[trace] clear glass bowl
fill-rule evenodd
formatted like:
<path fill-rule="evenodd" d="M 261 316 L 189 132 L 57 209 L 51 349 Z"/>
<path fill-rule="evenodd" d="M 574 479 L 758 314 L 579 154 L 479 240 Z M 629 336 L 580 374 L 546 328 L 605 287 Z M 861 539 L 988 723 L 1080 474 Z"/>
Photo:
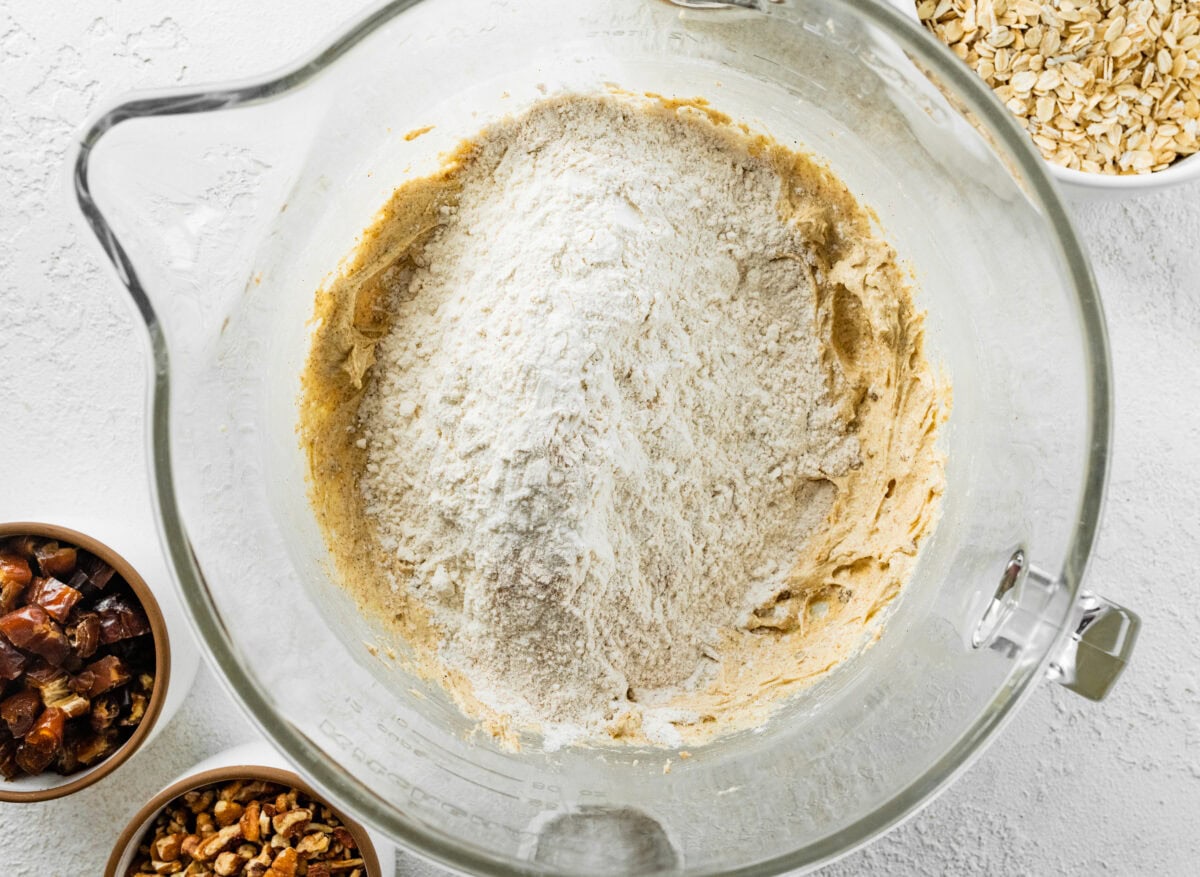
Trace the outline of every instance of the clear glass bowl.
<path fill-rule="evenodd" d="M 73 169 L 79 204 L 147 324 L 152 366 L 149 432 L 161 533 L 198 632 L 233 692 L 268 735 L 322 792 L 415 851 L 459 868 L 504 873 L 774 873 L 819 865 L 892 826 L 943 787 L 993 735 L 1037 679 L 1048 672 L 1085 694 L 1101 696 L 1129 653 L 1137 618 L 1079 590 L 1100 507 L 1110 438 L 1108 361 L 1102 314 L 1086 261 L 1041 161 L 1017 126 L 978 78 L 894 8 L 830 0 L 747 1 L 686 9 L 660 0 L 406 1 L 380 6 L 312 56 L 276 74 L 244 82 L 130 98 L 98 116 L 82 134 Z M 404 650 L 356 610 L 335 583 L 306 494 L 303 457 L 293 430 L 314 294 L 397 183 L 435 168 L 439 151 L 546 92 L 603 89 L 609 82 L 634 91 L 709 98 L 714 106 L 781 140 L 815 151 L 878 215 L 882 230 L 912 267 L 928 317 L 930 349 L 954 383 L 955 407 L 944 438 L 949 461 L 943 519 L 877 645 L 800 696 L 761 730 L 725 737 L 681 760 L 673 753 L 616 747 L 508 752 L 476 734 L 438 688 L 407 675 L 390 653 Z"/>

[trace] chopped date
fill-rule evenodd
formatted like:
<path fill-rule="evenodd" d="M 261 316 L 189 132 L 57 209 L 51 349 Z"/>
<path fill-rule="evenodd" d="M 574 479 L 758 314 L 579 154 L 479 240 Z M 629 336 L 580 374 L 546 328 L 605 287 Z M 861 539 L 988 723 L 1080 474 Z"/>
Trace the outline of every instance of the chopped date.
<path fill-rule="evenodd" d="M 77 553 L 74 547 L 64 546 L 56 541 L 48 541 L 35 548 L 34 553 L 38 566 L 44 576 L 51 577 L 67 577 L 75 570 L 77 561 Z"/>
<path fill-rule="evenodd" d="M 154 645 L 152 636 L 141 636 L 100 647 L 103 654 L 112 654 L 121 658 L 128 665 L 135 665 L 139 667 L 152 666 L 154 658 Z"/>
<path fill-rule="evenodd" d="M 101 732 L 113 726 L 119 717 L 120 711 L 120 705 L 117 699 L 110 694 L 106 694 L 92 700 L 91 713 L 89 719 L 89 726 L 96 732 Z"/>
<path fill-rule="evenodd" d="M 22 595 L 33 579 L 33 571 L 28 557 L 13 549 L 10 543 L 8 548 L 0 552 L 0 614 L 9 612 L 20 604 Z"/>
<path fill-rule="evenodd" d="M 6 780 L 12 780 L 19 776 L 22 771 L 15 758 L 17 746 L 17 742 L 11 738 L 0 739 L 0 775 Z"/>
<path fill-rule="evenodd" d="M 0 583 L 0 614 L 7 613 L 19 605 L 25 586 L 12 582 Z"/>
<path fill-rule="evenodd" d="M 32 571 L 28 560 L 15 552 L 9 551 L 0 552 L 0 613 L 9 612 L 18 605 L 22 594 L 33 578 Z"/>
<path fill-rule="evenodd" d="M 47 708 L 35 722 L 33 727 L 17 746 L 16 757 L 17 764 L 28 774 L 39 774 L 54 761 L 64 742 L 66 716 L 61 710 Z"/>
<path fill-rule="evenodd" d="M 104 590 L 115 574 L 115 569 L 103 560 L 95 555 L 84 551 L 80 551 L 78 565 L 80 570 L 85 573 L 90 584 L 98 590 Z"/>
<path fill-rule="evenodd" d="M 100 625 L 100 640 L 102 644 L 110 644 L 149 633 L 150 629 L 149 622 L 141 609 L 121 595 L 106 595 L 98 601 L 93 608 L 99 619 Z"/>
<path fill-rule="evenodd" d="M 85 668 L 71 678 L 70 685 L 71 690 L 77 694 L 87 697 L 95 697 L 92 693 L 93 689 L 97 687 L 97 679 L 96 674 L 92 671 Z"/>
<path fill-rule="evenodd" d="M 72 609 L 84 596 L 76 589 L 56 578 L 48 578 L 35 578 L 25 598 L 27 603 L 40 605 L 50 616 L 60 623 L 66 623 Z"/>
<path fill-rule="evenodd" d="M 7 585 L 11 583 L 23 588 L 29 584 L 32 578 L 32 571 L 27 559 L 12 551 L 0 551 L 0 584 Z"/>
<path fill-rule="evenodd" d="M 38 689 L 42 703 L 48 708 L 61 709 L 69 719 L 86 715 L 90 707 L 89 701 L 71 690 L 72 679 L 66 671 L 59 669 L 49 676 L 37 683 L 33 678 L 33 673 L 29 674 L 28 683 Z"/>
<path fill-rule="evenodd" d="M 51 770 L 66 776 L 95 764 L 120 748 L 144 718 L 154 690 L 155 647 L 147 618 L 132 590 L 112 566 L 95 555 L 65 543 L 33 537 L 12 537 L 0 542 L 0 776 L 7 780 Z"/>
<path fill-rule="evenodd" d="M 20 677 L 27 663 L 25 656 L 4 637 L 0 635 L 0 680 L 11 681 Z"/>
<path fill-rule="evenodd" d="M 134 727 L 140 723 L 145 714 L 149 701 L 147 696 L 137 692 L 131 694 L 128 713 L 120 722 L 121 726 Z"/>
<path fill-rule="evenodd" d="M 42 739 L 34 743 L 27 743 L 23 740 L 17 744 L 17 766 L 26 774 L 35 775 L 41 773 L 49 767 L 58 749 L 46 740 Z"/>
<path fill-rule="evenodd" d="M 68 691 L 48 698 L 43 691 L 43 703 L 49 707 L 61 710 L 69 720 L 84 717 L 89 714 L 91 707 L 90 700 Z"/>
<path fill-rule="evenodd" d="M 93 698 L 129 682 L 131 678 L 129 670 L 116 655 L 108 655 L 88 665 L 73 679 L 72 688 L 77 694 Z"/>
<path fill-rule="evenodd" d="M 34 561 L 36 549 L 41 542 L 37 537 L 26 535 L 10 537 L 4 545 L 5 551 L 11 551 L 23 557 L 29 561 Z"/>
<path fill-rule="evenodd" d="M 78 763 L 84 766 L 89 766 L 106 757 L 118 748 L 119 738 L 114 729 L 105 729 L 85 737 L 74 747 L 74 756 Z"/>
<path fill-rule="evenodd" d="M 32 690 L 25 690 L 10 696 L 0 703 L 0 718 L 6 725 L 9 733 L 14 737 L 22 737 L 31 730 L 35 721 L 41 712 L 43 705 L 41 698 L 37 692 Z"/>
<path fill-rule="evenodd" d="M 43 608 L 34 603 L 0 616 L 0 632 L 14 645 L 21 649 L 37 654 L 53 665 L 57 666 L 62 664 L 70 653 L 70 647 L 65 635 L 57 623 L 50 618 Z"/>
<path fill-rule="evenodd" d="M 58 750 L 52 747 L 52 744 L 42 741 L 32 744 L 21 740 L 16 746 L 15 761 L 21 772 L 28 775 L 36 775 L 45 771 L 55 759 Z"/>
<path fill-rule="evenodd" d="M 92 691 L 97 690 L 100 685 L 98 685 L 95 673 L 85 667 L 80 671 L 72 676 L 71 681 L 71 690 L 81 697 L 96 697 Z"/>
<path fill-rule="evenodd" d="M 29 732 L 24 735 L 24 742 L 32 744 L 44 741 L 51 743 L 56 748 L 62 745 L 64 737 L 66 724 L 66 717 L 64 711 L 54 708 L 47 708 L 40 715 Z"/>
<path fill-rule="evenodd" d="M 76 734 L 72 734 L 72 730 L 69 726 L 63 746 L 57 752 L 53 764 L 53 771 L 65 776 L 82 768 L 77 756 L 79 742 Z"/>
<path fill-rule="evenodd" d="M 100 619 L 95 613 L 87 612 L 78 615 L 74 622 L 66 628 L 68 642 L 75 656 L 81 659 L 87 659 L 94 655 L 100 644 Z"/>
<path fill-rule="evenodd" d="M 25 683 L 30 687 L 39 691 L 56 683 L 65 678 L 69 678 L 67 672 L 60 667 L 55 667 L 39 659 L 34 659 L 27 670 L 25 676 Z"/>
<path fill-rule="evenodd" d="M 23 741 L 17 744 L 15 755 L 15 761 L 21 772 L 30 775 L 36 775 L 42 773 L 55 759 L 58 750 L 43 740 L 34 745 Z"/>

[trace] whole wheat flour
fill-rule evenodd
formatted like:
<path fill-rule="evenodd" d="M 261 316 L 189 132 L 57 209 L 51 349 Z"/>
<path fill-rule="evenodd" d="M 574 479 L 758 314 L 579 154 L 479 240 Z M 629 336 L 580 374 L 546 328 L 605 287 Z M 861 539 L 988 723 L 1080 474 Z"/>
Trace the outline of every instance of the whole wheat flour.
<path fill-rule="evenodd" d="M 354 458 L 338 471 L 353 473 L 360 517 L 381 558 L 372 602 L 404 614 L 419 607 L 433 632 L 437 661 L 460 674 L 475 701 L 514 724 L 675 740 L 675 725 L 702 720 L 680 704 L 720 687 L 732 632 L 759 637 L 788 632 L 797 564 L 816 531 L 828 530 L 841 482 L 865 466 L 861 419 L 843 391 L 852 382 L 837 355 L 837 305 L 822 301 L 820 283 L 838 270 L 813 252 L 813 230 L 828 218 L 780 216 L 790 180 L 763 150 L 711 112 L 667 105 L 652 111 L 624 99 L 573 97 L 548 101 L 486 130 L 457 157 L 437 185 L 411 194 L 421 221 L 367 272 L 384 316 L 342 362 L 366 389 L 353 397 Z M 827 615 L 832 578 L 809 591 L 801 611 Z M 879 273 L 879 250 L 867 250 L 860 271 Z M 865 310 L 840 320 L 858 333 Z M 810 605 L 824 593 L 825 610 Z"/>

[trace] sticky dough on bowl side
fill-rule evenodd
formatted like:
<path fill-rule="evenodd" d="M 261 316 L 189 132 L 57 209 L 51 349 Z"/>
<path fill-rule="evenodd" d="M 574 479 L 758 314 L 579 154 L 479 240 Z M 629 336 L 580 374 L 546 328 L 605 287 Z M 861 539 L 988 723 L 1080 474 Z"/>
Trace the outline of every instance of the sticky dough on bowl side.
<path fill-rule="evenodd" d="M 720 632 L 718 672 L 702 689 L 681 694 L 665 704 L 683 741 L 693 745 L 727 732 L 758 725 L 785 699 L 879 637 L 879 615 L 909 580 L 921 542 L 933 529 L 943 488 L 944 460 L 935 440 L 950 408 L 950 388 L 931 368 L 924 352 L 923 315 L 917 311 L 893 250 L 875 235 L 869 215 L 830 170 L 709 108 L 703 100 L 678 101 L 651 95 L 636 101 L 644 112 L 669 114 L 703 127 L 772 166 L 782 180 L 779 215 L 801 232 L 804 252 L 781 255 L 805 265 L 816 300 L 815 322 L 824 341 L 822 359 L 830 396 L 838 401 L 840 416 L 857 431 L 862 465 L 832 479 L 837 493 L 824 523 L 801 547 L 787 580 L 745 620 Z M 368 453 L 355 445 L 357 412 L 374 365 L 374 347 L 390 330 L 383 278 L 412 269 L 411 254 L 438 224 L 439 209 L 456 205 L 459 173 L 472 159 L 474 147 L 468 140 L 447 158 L 437 174 L 401 185 L 362 237 L 354 255 L 336 278 L 317 294 L 313 342 L 302 381 L 300 436 L 308 459 L 310 499 L 342 582 L 363 611 L 385 620 L 414 651 L 406 669 L 441 683 L 465 713 L 479 720 L 485 730 L 514 746 L 518 737 L 509 719 L 480 704 L 463 674 L 437 659 L 441 634 L 426 607 L 399 582 L 395 592 L 386 579 L 396 572 L 364 510 L 358 481 Z M 646 744 L 640 708 L 632 705 L 616 714 L 607 729 L 610 739 Z"/>

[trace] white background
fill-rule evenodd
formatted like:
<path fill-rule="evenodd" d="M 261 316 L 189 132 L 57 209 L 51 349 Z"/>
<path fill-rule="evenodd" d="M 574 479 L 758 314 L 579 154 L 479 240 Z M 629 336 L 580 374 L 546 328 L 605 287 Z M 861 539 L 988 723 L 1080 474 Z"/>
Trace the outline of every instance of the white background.
<path fill-rule="evenodd" d="M 1073 205 L 1077 222 L 1093 256 L 1108 314 L 1115 362 L 1116 411 L 1115 452 L 1105 523 L 1090 572 L 1090 586 L 1141 612 L 1145 623 L 1135 662 L 1108 701 L 1092 705 L 1048 684 L 1038 691 L 994 746 L 952 789 L 891 835 L 823 872 L 830 875 L 1019 874 L 1195 874 L 1200 853 L 1200 402 L 1200 184 L 1135 201 Z M 114 516 L 152 534 L 143 438 L 144 354 L 141 331 L 112 272 L 102 265 L 71 216 L 62 165 L 71 135 L 95 107 L 130 89 L 235 78 L 278 66 L 315 44 L 361 4 L 313 0 L 165 2 L 161 0 L 0 0 L 0 501 L 0 519 Z M 202 670 L 192 698 L 153 744 L 108 780 L 69 799 L 40 805 L 0 805 L 0 876 L 97 875 L 118 832 L 131 812 L 162 785 L 207 755 L 255 734 L 213 676 Z"/>

